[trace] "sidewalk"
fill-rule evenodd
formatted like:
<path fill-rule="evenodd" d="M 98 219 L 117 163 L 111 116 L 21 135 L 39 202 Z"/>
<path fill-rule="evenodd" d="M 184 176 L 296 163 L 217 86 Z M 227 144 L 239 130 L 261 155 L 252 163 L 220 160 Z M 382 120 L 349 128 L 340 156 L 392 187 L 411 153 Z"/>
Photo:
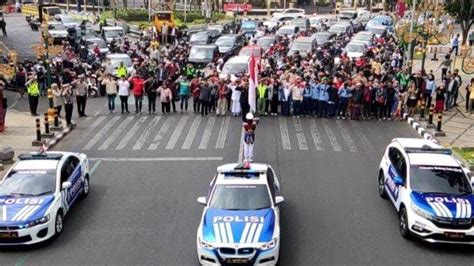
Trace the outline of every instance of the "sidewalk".
<path fill-rule="evenodd" d="M 36 117 L 32 117 L 29 113 L 25 112 L 20 112 L 13 110 L 9 109 L 6 116 L 6 129 L 2 132 L 0 132 L 0 147 L 5 147 L 7 146 L 12 147 L 15 153 L 14 158 L 17 158 L 18 155 L 26 152 L 37 151 L 39 147 L 33 147 L 32 142 L 35 138 L 35 121 Z M 4 175 L 6 171 L 12 165 L 4 165 L 5 170 L 1 171 L 0 169 L 0 177 Z"/>

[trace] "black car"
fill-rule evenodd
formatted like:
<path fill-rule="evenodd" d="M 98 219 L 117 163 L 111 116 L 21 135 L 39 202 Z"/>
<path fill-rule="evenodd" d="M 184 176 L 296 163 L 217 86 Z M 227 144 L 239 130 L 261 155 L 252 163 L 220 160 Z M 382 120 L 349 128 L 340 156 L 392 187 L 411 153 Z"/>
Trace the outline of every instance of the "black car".
<path fill-rule="evenodd" d="M 234 34 L 225 34 L 227 35 L 223 35 L 217 39 L 215 43 L 217 46 L 220 54 L 229 54 L 234 55 L 238 54 L 239 50 L 244 46 L 245 40 L 242 35 Z"/>
<path fill-rule="evenodd" d="M 336 37 L 337 35 L 334 33 L 329 32 L 325 31 L 326 32 L 318 32 L 312 35 L 311 38 L 315 38 L 317 42 L 319 47 L 325 48 L 329 46 L 332 40 L 333 41 Z"/>
<path fill-rule="evenodd" d="M 210 63 L 214 62 L 218 55 L 218 48 L 216 45 L 212 44 L 208 44 L 206 45 L 193 45 L 190 50 L 188 58 L 188 62 L 192 64 L 196 69 L 202 69 L 208 65 Z"/>
<path fill-rule="evenodd" d="M 215 42 L 216 40 L 220 35 L 220 33 L 216 30 L 205 30 L 207 31 L 202 31 L 195 33 L 190 37 L 189 42 L 190 45 L 203 44 L 210 44 Z"/>

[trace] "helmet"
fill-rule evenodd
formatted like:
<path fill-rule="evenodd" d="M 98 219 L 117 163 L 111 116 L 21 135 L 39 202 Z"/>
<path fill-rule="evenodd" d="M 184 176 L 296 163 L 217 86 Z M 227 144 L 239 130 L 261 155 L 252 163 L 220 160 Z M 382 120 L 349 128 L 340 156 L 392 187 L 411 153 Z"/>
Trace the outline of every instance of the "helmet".
<path fill-rule="evenodd" d="M 247 119 L 245 120 L 252 120 L 254 118 L 253 114 L 249 112 L 250 113 L 247 113 L 245 118 Z"/>

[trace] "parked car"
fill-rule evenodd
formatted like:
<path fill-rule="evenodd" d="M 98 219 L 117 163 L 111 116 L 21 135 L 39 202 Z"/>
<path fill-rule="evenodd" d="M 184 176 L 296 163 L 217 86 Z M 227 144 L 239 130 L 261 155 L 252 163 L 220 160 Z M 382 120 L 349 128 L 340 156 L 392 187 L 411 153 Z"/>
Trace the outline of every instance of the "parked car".
<path fill-rule="evenodd" d="M 352 60 L 357 59 L 360 57 L 365 56 L 368 50 L 367 46 L 363 43 L 357 42 L 349 42 L 344 49 L 345 52 L 347 52 L 347 56 Z"/>
<path fill-rule="evenodd" d="M 318 32 L 312 35 L 311 37 L 315 39 L 316 39 L 318 46 L 320 46 L 324 48 L 330 45 L 331 41 L 335 38 L 337 34 L 326 31 L 322 32 Z"/>
<path fill-rule="evenodd" d="M 302 17 L 305 15 L 305 11 L 304 9 L 296 8 L 289 8 L 287 9 L 286 9 L 282 12 L 276 12 L 271 15 L 274 17 L 284 15 L 288 15 L 296 17 L 294 18 Z"/>
<path fill-rule="evenodd" d="M 117 53 L 115 54 L 108 54 L 106 57 L 105 66 L 106 72 L 111 74 L 113 75 L 117 75 L 117 69 L 120 65 L 121 61 L 123 64 L 127 69 L 128 73 L 131 73 L 133 70 L 133 63 L 129 55 L 127 54 Z"/>
<path fill-rule="evenodd" d="M 276 33 L 277 36 L 285 36 L 285 35 L 291 38 L 292 37 L 297 33 L 299 32 L 299 28 L 297 26 L 293 25 L 286 25 L 279 28 Z"/>
<path fill-rule="evenodd" d="M 329 28 L 328 32 L 338 34 L 336 35 L 343 34 L 349 34 L 350 32 L 350 25 L 342 24 L 334 24 Z"/>
<path fill-rule="evenodd" d="M 298 27 L 300 31 L 308 31 L 310 28 L 310 22 L 308 18 L 297 18 L 292 21 L 291 21 L 290 25 L 294 25 Z"/>
<path fill-rule="evenodd" d="M 93 51 L 96 45 L 97 45 L 100 51 L 100 53 L 105 55 L 105 54 L 109 53 L 109 48 L 107 44 L 102 38 L 96 37 L 88 37 L 83 40 L 83 45 L 87 48 L 90 53 L 93 53 Z"/>
<path fill-rule="evenodd" d="M 125 35 L 124 29 L 122 27 L 118 26 L 112 26 L 110 27 L 102 27 L 102 36 L 107 43 L 111 43 L 114 38 L 117 42 L 119 40 L 123 40 Z"/>
<path fill-rule="evenodd" d="M 296 19 L 294 18 L 296 17 L 289 15 L 280 15 L 282 16 L 277 16 L 273 17 L 269 20 L 263 22 L 264 27 L 265 26 L 271 31 L 280 25 L 284 25 Z"/>
<path fill-rule="evenodd" d="M 263 50 L 266 51 L 269 49 L 271 45 L 276 43 L 277 41 L 277 36 L 273 35 L 266 35 L 257 39 L 256 43 L 258 47 L 259 46 L 262 47 Z"/>
<path fill-rule="evenodd" d="M 213 30 L 205 30 L 207 31 L 202 31 L 192 34 L 190 38 L 189 43 L 190 45 L 203 44 L 210 44 L 216 41 L 216 40 L 219 36 L 219 34 L 217 31 Z"/>
<path fill-rule="evenodd" d="M 243 36 L 236 34 L 225 34 L 227 35 L 223 35 L 216 40 L 215 45 L 217 45 L 219 53 L 224 54 L 233 54 L 233 55 L 237 54 L 239 50 L 243 47 L 245 41 L 243 37 Z"/>
<path fill-rule="evenodd" d="M 350 21 L 354 23 L 367 23 L 370 19 L 370 12 L 364 9 L 358 8 L 360 9 L 351 9 L 341 10 L 339 13 L 338 18 L 339 20 L 343 20 Z"/>
<path fill-rule="evenodd" d="M 225 63 L 219 76 L 220 79 L 226 79 L 229 75 L 232 81 L 236 80 L 238 75 L 242 75 L 248 72 L 248 69 L 250 58 L 249 56 L 235 56 L 231 58 Z"/>
<path fill-rule="evenodd" d="M 49 21 L 48 23 L 47 21 L 48 30 L 47 32 L 52 41 L 53 44 L 62 44 L 63 41 L 67 40 L 68 33 L 66 29 L 62 23 L 57 21 Z"/>
<path fill-rule="evenodd" d="M 360 31 L 362 32 L 358 32 L 353 38 L 352 41 L 354 42 L 358 42 L 363 43 L 368 46 L 371 46 L 375 35 L 373 32 L 367 31 Z"/>
<path fill-rule="evenodd" d="M 317 42 L 316 38 L 308 37 L 300 37 L 296 39 L 290 44 L 289 50 L 287 56 L 292 56 L 297 50 L 301 56 L 306 57 L 310 52 L 315 50 L 317 47 Z"/>
<path fill-rule="evenodd" d="M 382 36 L 388 32 L 388 27 L 383 25 L 374 25 L 372 26 L 367 28 L 367 31 L 372 33 L 377 37 L 378 37 Z"/>
<path fill-rule="evenodd" d="M 377 16 L 368 21 L 368 22 L 366 25 L 366 30 L 369 28 L 374 26 L 379 25 L 387 26 L 389 31 L 393 31 L 394 25 L 393 19 L 389 16 L 385 15 L 379 15 L 381 16 Z"/>
<path fill-rule="evenodd" d="M 258 22 L 254 20 L 244 20 L 241 22 L 240 31 L 245 37 L 250 38 L 256 33 L 256 30 L 258 26 Z"/>
<path fill-rule="evenodd" d="M 67 15 L 56 15 L 55 17 L 57 21 L 61 22 L 66 28 L 75 28 L 80 26 L 80 22 L 79 22 L 71 17 Z"/>
<path fill-rule="evenodd" d="M 313 16 L 309 17 L 310 24 L 311 28 L 313 28 L 319 31 L 324 31 L 328 29 L 329 29 L 329 27 L 336 23 L 336 19 L 334 16 L 322 15 L 315 15 L 317 16 Z"/>
<path fill-rule="evenodd" d="M 217 46 L 213 44 L 207 44 L 205 45 L 195 45 L 191 47 L 188 58 L 188 62 L 192 64 L 196 69 L 203 69 L 207 65 L 212 62 L 214 62 L 218 54 L 218 46 Z"/>
<path fill-rule="evenodd" d="M 260 46 L 256 45 L 251 45 L 244 47 L 240 50 L 239 55 L 240 56 L 250 56 L 253 54 L 257 61 L 258 62 L 259 62 L 263 54 L 263 50 Z"/>

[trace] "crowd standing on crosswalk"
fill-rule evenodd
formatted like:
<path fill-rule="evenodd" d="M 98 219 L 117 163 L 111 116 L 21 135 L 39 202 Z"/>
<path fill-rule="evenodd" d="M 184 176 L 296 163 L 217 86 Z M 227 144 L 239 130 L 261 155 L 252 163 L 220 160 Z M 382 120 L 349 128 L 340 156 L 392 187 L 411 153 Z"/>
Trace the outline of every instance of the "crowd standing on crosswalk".
<path fill-rule="evenodd" d="M 354 60 L 342 49 L 356 32 L 341 34 L 327 46 L 314 49 L 304 56 L 297 52 L 289 57 L 288 48 L 292 40 L 301 36 L 310 36 L 315 30 L 297 32 L 294 37 L 282 36 L 268 48 L 258 62 L 258 85 L 255 90 L 255 115 L 260 116 L 286 116 L 365 120 L 400 120 L 403 114 L 413 115 L 423 108 L 428 108 L 433 104 L 437 113 L 455 107 L 462 82 L 457 69 L 450 70 L 449 54 L 441 64 L 443 77 L 434 77 L 433 73 L 417 72 L 411 74 L 404 65 L 403 50 L 394 34 L 387 32 L 375 38 L 366 54 Z M 168 115 L 175 113 L 193 113 L 197 115 L 240 116 L 245 122 L 245 115 L 250 111 L 249 98 L 249 73 L 242 73 L 224 78 L 219 78 L 224 62 L 223 58 L 216 58 L 214 62 L 199 70 L 187 61 L 190 46 L 178 39 L 173 43 L 160 44 L 154 34 L 146 34 L 134 43 L 125 38 L 123 42 L 112 41 L 110 51 L 128 53 L 134 62 L 132 72 L 121 63 L 114 71 L 107 70 L 108 65 L 103 64 L 94 69 L 84 62 L 84 48 L 71 43 L 64 42 L 64 51 L 50 61 L 24 62 L 17 66 L 16 85 L 22 96 L 26 88 L 31 114 L 36 117 L 40 96 L 46 95 L 47 86 L 45 74 L 47 62 L 52 72 L 52 86 L 55 106 L 60 114 L 64 110 L 68 126 L 72 124 L 74 103 L 79 117 L 86 117 L 91 110 L 87 106 L 89 86 L 98 86 L 101 96 L 106 96 L 109 113 L 119 112 L 124 115 L 130 114 L 129 97 L 133 98 L 135 115 L 141 113 Z M 255 45 L 257 38 L 275 33 L 261 25 L 248 44 Z M 98 48 L 89 53 L 98 58 L 105 58 Z M 239 33 L 238 22 L 231 31 Z M 116 108 L 116 101 L 120 101 L 120 108 Z M 94 85 L 89 79 L 94 76 Z"/>

